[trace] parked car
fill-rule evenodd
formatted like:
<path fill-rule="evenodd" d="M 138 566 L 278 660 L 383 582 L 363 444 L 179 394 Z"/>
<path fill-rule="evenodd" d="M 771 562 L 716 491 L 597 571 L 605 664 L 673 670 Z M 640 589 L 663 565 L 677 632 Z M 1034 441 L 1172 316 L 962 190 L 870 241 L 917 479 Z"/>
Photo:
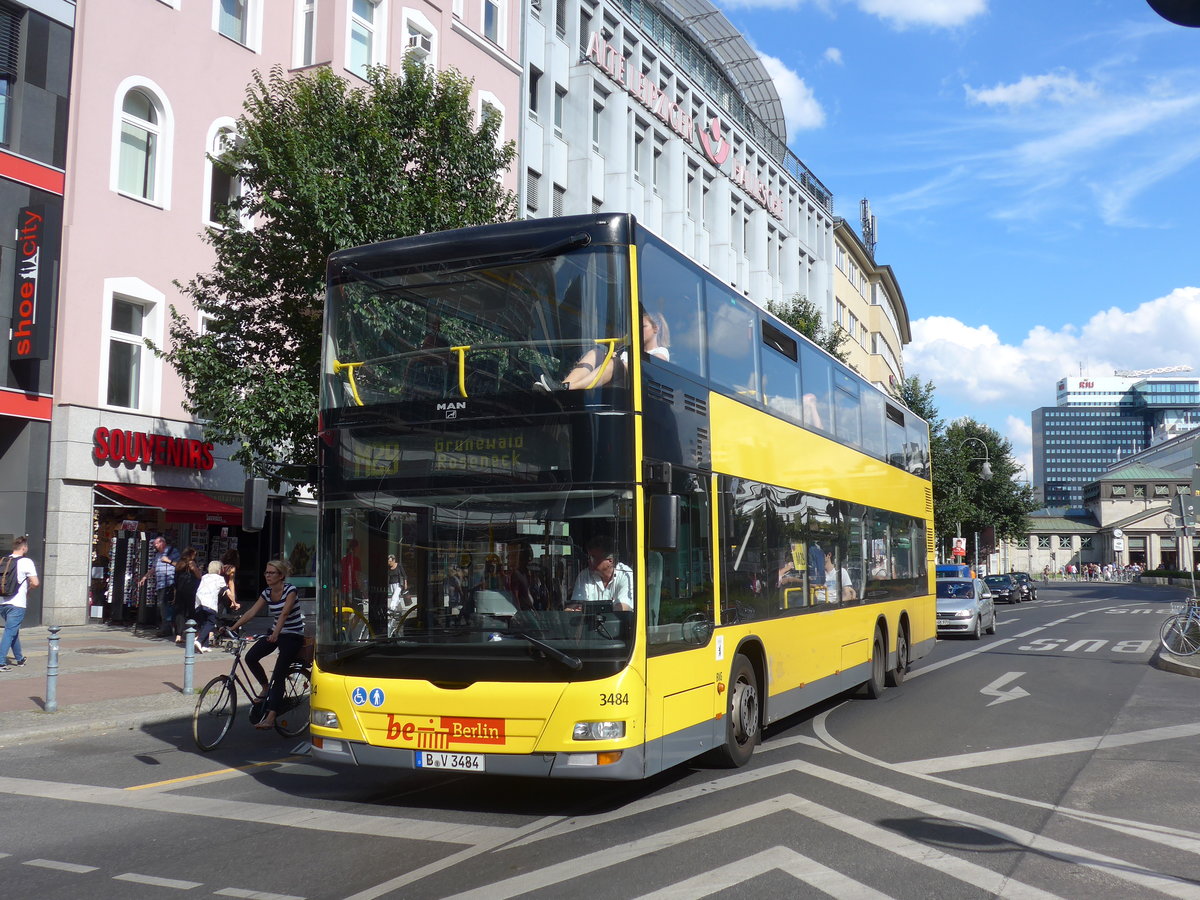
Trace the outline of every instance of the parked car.
<path fill-rule="evenodd" d="M 984 581 L 977 578 L 940 578 L 935 580 L 937 630 L 939 634 L 966 634 L 977 640 L 981 638 L 984 631 L 991 635 L 996 633 L 997 622 L 993 594 Z"/>
<path fill-rule="evenodd" d="M 993 594 L 994 602 L 1019 603 L 1022 598 L 1022 593 L 1018 584 L 1012 576 L 1007 574 L 985 576 L 984 581 Z"/>
<path fill-rule="evenodd" d="M 1010 576 L 1016 580 L 1022 589 L 1022 600 L 1029 601 L 1035 601 L 1037 597 L 1036 584 L 1030 575 L 1025 572 L 1010 572 Z"/>

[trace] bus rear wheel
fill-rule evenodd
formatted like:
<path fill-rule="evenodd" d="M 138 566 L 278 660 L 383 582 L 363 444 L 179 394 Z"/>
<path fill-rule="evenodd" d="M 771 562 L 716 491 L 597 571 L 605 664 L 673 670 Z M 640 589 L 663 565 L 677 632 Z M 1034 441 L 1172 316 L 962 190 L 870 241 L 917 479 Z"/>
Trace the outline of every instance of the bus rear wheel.
<path fill-rule="evenodd" d="M 869 677 L 864 684 L 867 695 L 870 699 L 876 699 L 880 697 L 885 689 L 886 655 L 882 636 L 877 629 L 874 638 Z"/>
<path fill-rule="evenodd" d="M 716 757 L 719 764 L 731 768 L 744 766 L 750 759 L 760 736 L 760 726 L 761 710 L 758 683 L 754 669 L 745 655 L 737 654 L 733 661 L 728 686 L 725 741 L 717 750 Z"/>

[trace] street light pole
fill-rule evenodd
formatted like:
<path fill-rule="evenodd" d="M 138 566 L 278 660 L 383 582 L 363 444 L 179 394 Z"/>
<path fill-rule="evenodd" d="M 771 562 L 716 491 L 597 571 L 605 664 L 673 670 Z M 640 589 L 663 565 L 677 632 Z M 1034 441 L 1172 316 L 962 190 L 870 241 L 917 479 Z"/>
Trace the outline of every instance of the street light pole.
<path fill-rule="evenodd" d="M 977 437 L 969 437 L 960 442 L 958 449 L 973 441 L 980 444 L 984 452 L 983 456 L 972 457 L 969 461 L 983 461 L 980 471 L 980 478 L 986 481 L 991 479 L 993 473 L 990 464 L 990 458 L 988 446 L 983 440 Z M 978 531 L 977 528 L 974 532 L 974 560 L 976 572 L 979 572 L 979 560 Z M 956 525 L 956 530 L 961 532 L 961 520 Z"/>

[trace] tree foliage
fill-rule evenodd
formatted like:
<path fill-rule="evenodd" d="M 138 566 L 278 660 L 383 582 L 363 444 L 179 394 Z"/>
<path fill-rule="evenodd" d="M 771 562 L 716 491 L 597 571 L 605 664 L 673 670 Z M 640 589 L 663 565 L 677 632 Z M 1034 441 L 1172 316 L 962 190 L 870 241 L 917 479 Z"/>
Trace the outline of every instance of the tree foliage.
<path fill-rule="evenodd" d="M 326 259 L 335 250 L 403 236 L 512 219 L 516 198 L 497 180 L 516 157 L 513 143 L 499 144 L 499 117 L 485 114 L 480 122 L 473 121 L 470 81 L 454 70 L 434 71 L 409 57 L 401 74 L 378 67 L 369 69 L 366 87 L 354 87 L 325 67 L 290 77 L 277 67 L 266 76 L 254 74 L 232 144 L 213 165 L 240 180 L 241 194 L 217 213 L 218 226 L 200 235 L 216 254 L 212 269 L 176 285 L 202 315 L 205 327 L 198 330 L 189 312 L 171 306 L 170 349 L 151 347 L 176 369 L 184 385 L 187 409 L 204 420 L 207 439 L 240 447 L 233 456 L 250 472 L 267 475 L 278 486 L 280 466 L 314 463 Z M 293 470 L 286 480 L 300 483 Z"/>
<path fill-rule="evenodd" d="M 929 423 L 931 460 L 934 492 L 935 532 L 939 549 L 944 558 L 949 559 L 952 536 L 967 536 L 968 553 L 974 556 L 974 533 L 979 533 L 981 555 L 988 547 L 988 528 L 996 541 L 1027 534 L 1027 514 L 1037 508 L 1030 485 L 1014 480 L 1021 468 L 1012 455 L 1012 444 L 993 429 L 970 418 L 957 419 L 948 425 L 942 420 L 935 401 L 935 387 L 931 381 L 923 382 L 910 375 L 897 385 L 896 396 L 902 403 Z M 983 461 L 988 461 L 992 471 L 991 480 L 982 478 Z"/>
<path fill-rule="evenodd" d="M 821 313 L 816 304 L 803 295 L 798 294 L 786 301 L 768 301 L 765 309 L 785 323 L 800 332 L 840 361 L 846 364 L 848 356 L 842 345 L 850 338 L 848 332 L 836 323 L 826 329 L 824 325 Z"/>

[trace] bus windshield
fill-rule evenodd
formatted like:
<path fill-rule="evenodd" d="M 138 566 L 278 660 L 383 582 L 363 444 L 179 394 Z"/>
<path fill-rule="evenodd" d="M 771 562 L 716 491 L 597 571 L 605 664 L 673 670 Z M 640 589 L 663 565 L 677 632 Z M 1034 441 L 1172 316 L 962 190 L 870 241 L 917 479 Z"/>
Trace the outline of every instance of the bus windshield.
<path fill-rule="evenodd" d="M 322 408 L 375 406 L 532 393 L 543 378 L 551 385 L 559 384 L 578 359 L 591 352 L 596 364 L 609 359 L 617 372 L 629 344 L 628 266 L 624 248 L 592 244 L 581 234 L 575 244 L 569 242 L 492 257 L 455 258 L 453 246 L 438 248 L 450 258 L 434 258 L 420 252 L 399 258 L 393 253 L 364 254 L 344 262 L 330 282 Z"/>
<path fill-rule="evenodd" d="M 326 504 L 326 570 L 333 576 L 318 605 L 319 663 L 325 672 L 419 678 L 434 682 L 471 683 L 477 681 L 571 681 L 613 674 L 627 662 L 634 642 L 634 602 L 631 523 L 632 495 L 629 491 L 563 490 L 543 492 L 466 492 L 402 498 L 377 494 L 352 496 Z M 591 556 L 613 567 L 608 596 L 588 589 Z"/>

